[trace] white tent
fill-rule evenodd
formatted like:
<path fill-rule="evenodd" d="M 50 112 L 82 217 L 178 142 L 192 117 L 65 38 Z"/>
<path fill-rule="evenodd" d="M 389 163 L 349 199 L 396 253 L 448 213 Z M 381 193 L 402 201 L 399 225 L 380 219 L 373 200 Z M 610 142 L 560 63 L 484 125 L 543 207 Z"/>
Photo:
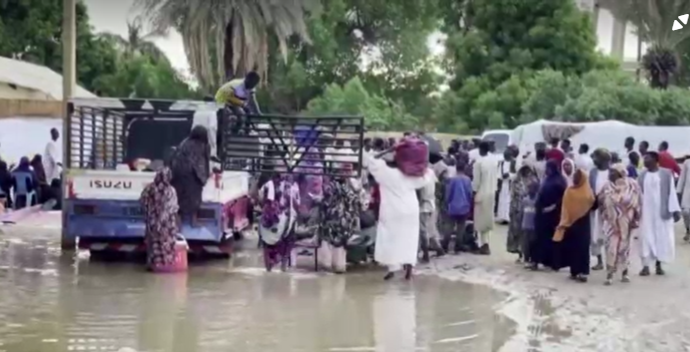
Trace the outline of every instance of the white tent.
<path fill-rule="evenodd" d="M 676 157 L 690 154 L 690 127 L 684 126 L 640 126 L 613 120 L 587 123 L 569 123 L 543 120 L 539 120 L 532 123 L 522 125 L 517 127 L 511 134 L 511 142 L 516 145 L 522 150 L 532 150 L 535 143 L 544 141 L 542 129 L 544 125 L 572 125 L 585 127 L 570 138 L 572 145 L 576 150 L 580 144 L 587 143 L 592 151 L 597 148 L 606 148 L 611 151 L 618 152 L 624 150 L 624 140 L 628 137 L 634 137 L 637 145 L 642 141 L 648 141 L 651 150 L 657 150 L 659 144 L 663 141 L 667 141 L 670 146 L 669 151 Z"/>

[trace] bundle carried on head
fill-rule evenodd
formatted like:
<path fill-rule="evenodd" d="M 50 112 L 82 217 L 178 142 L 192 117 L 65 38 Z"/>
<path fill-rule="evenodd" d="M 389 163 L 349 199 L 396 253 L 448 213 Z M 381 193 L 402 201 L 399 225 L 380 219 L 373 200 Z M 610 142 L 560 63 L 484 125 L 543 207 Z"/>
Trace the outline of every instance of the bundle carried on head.
<path fill-rule="evenodd" d="M 428 167 L 428 159 L 429 157 L 428 146 L 425 141 L 417 137 L 410 136 L 402 139 L 397 145 L 395 149 L 395 161 L 399 170 L 405 175 L 415 177 L 420 177 L 424 176 Z"/>

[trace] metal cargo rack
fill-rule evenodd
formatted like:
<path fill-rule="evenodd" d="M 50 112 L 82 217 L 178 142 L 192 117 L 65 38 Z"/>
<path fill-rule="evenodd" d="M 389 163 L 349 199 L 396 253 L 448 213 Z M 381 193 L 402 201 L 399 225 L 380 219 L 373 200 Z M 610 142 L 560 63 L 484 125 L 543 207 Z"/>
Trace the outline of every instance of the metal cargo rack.
<path fill-rule="evenodd" d="M 170 100 L 112 99 L 90 99 L 71 102 L 68 106 L 67 127 L 67 133 L 65 137 L 68 141 L 66 154 L 67 158 L 66 163 L 70 168 L 85 169 L 114 169 L 117 165 L 137 157 L 154 158 L 147 155 L 130 155 L 131 144 L 129 138 L 131 126 L 138 121 L 152 120 L 184 123 L 186 134 L 190 130 L 195 110 L 185 109 L 174 110 L 170 107 L 179 102 Z M 161 136 L 150 136 L 159 141 Z"/>
<path fill-rule="evenodd" d="M 362 168 L 362 150 L 364 131 L 364 119 L 360 116 L 293 116 L 270 114 L 246 115 L 233 123 L 228 119 L 221 119 L 219 126 L 222 136 L 221 142 L 223 170 L 243 170 L 255 173 L 273 172 L 295 174 L 307 174 L 333 176 L 344 176 L 343 164 L 351 164 L 351 173 L 359 178 Z M 304 156 L 309 153 L 317 153 L 324 162 L 309 163 Z M 302 139 L 302 144 L 296 141 Z"/>

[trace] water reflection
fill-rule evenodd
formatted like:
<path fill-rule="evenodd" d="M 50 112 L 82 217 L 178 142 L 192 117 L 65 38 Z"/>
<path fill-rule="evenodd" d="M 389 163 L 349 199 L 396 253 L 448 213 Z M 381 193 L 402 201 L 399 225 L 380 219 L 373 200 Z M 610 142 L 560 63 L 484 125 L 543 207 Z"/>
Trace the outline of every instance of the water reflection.
<path fill-rule="evenodd" d="M 417 349 L 417 320 L 415 294 L 414 290 L 409 286 L 401 289 L 394 287 L 388 287 L 384 293 L 375 296 L 372 307 L 375 337 L 376 347 L 376 352 L 413 351 Z"/>
<path fill-rule="evenodd" d="M 115 351 L 127 347 L 141 352 L 290 351 L 367 351 L 384 352 L 415 351 L 496 351 L 512 329 L 511 323 L 494 314 L 494 307 L 503 297 L 488 288 L 421 276 L 411 281 L 382 282 L 380 272 L 357 271 L 344 276 L 305 272 L 289 273 L 264 273 L 253 251 L 243 254 L 231 262 L 220 261 L 192 267 L 189 273 L 181 275 L 155 275 L 144 272 L 139 265 L 90 262 L 77 255 L 60 255 L 54 233 L 46 237 L 24 233 L 0 238 L 0 351 Z M 29 241 L 19 238 L 39 238 Z"/>

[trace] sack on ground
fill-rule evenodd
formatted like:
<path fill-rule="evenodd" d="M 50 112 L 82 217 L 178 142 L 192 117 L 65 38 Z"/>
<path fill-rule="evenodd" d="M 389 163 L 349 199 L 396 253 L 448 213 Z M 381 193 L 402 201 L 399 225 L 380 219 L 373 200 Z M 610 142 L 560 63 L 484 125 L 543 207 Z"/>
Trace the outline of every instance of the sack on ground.
<path fill-rule="evenodd" d="M 424 141 L 418 138 L 413 138 L 404 138 L 398 145 L 395 150 L 395 161 L 400 171 L 407 176 L 420 177 L 425 175 L 428 164 L 428 146 Z"/>

